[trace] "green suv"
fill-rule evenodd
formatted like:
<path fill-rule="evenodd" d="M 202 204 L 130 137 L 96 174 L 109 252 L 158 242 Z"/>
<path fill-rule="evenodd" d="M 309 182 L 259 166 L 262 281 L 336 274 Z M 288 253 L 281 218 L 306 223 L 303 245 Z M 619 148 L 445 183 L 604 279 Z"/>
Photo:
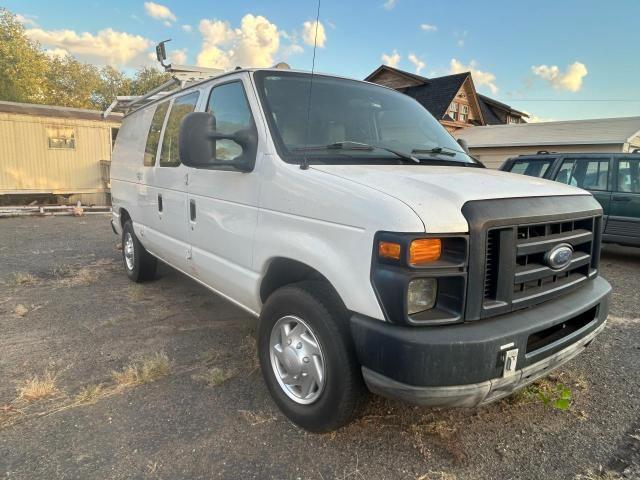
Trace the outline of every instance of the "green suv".
<path fill-rule="evenodd" d="M 509 159 L 501 166 L 500 170 L 553 180 L 588 190 L 602 205 L 604 216 L 603 242 L 634 246 L 640 246 L 640 148 L 632 152 L 627 154 L 579 153 L 558 153 L 542 151 L 534 155 L 523 155 Z"/>

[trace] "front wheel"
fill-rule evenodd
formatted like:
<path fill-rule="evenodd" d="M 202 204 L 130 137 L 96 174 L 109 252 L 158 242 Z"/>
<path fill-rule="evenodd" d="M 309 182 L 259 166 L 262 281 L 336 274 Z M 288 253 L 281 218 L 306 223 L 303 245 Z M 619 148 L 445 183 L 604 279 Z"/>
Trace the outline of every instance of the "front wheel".
<path fill-rule="evenodd" d="M 157 259 L 147 252 L 137 238 L 135 234 L 131 220 L 127 220 L 123 228 L 122 237 L 122 242 L 123 262 L 127 276 L 134 282 L 141 282 L 155 278 L 157 267 Z"/>
<path fill-rule="evenodd" d="M 272 294 L 267 301 L 261 314 L 258 335 L 258 347 L 262 373 L 268 388 L 277 405 L 286 416 L 299 426 L 313 432 L 324 432 L 334 430 L 347 423 L 355 416 L 364 391 L 360 369 L 353 349 L 349 330 L 347 311 L 329 285 L 322 282 L 303 282 L 283 287 Z"/>

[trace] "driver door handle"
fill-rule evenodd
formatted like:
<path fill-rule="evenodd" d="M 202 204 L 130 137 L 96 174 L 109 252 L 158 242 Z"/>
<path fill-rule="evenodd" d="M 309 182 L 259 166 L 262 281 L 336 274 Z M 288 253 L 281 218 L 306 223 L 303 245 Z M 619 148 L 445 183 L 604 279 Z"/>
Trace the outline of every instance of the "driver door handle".
<path fill-rule="evenodd" d="M 620 196 L 619 197 L 615 196 L 613 197 L 613 201 L 620 202 L 630 202 L 631 200 L 631 198 L 630 197 L 626 197 Z"/>
<path fill-rule="evenodd" d="M 191 199 L 190 202 L 190 220 L 193 222 L 195 222 L 196 218 L 196 203 L 194 199 Z"/>

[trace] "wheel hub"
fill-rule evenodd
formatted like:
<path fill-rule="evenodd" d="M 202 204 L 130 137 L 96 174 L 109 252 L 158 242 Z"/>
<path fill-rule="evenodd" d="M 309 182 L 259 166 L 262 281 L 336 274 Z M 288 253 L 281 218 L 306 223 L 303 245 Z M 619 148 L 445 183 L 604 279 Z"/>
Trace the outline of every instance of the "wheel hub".
<path fill-rule="evenodd" d="M 306 322 L 296 316 L 287 316 L 279 319 L 273 327 L 270 338 L 270 353 L 272 369 L 279 384 L 287 396 L 297 403 L 304 404 L 310 404 L 317 400 L 322 392 L 325 382 L 325 361 L 318 341 L 314 333 Z"/>
<path fill-rule="evenodd" d="M 133 238 L 130 232 L 126 232 L 125 236 L 123 248 L 125 262 L 128 270 L 133 270 L 134 266 L 134 262 L 135 250 Z"/>

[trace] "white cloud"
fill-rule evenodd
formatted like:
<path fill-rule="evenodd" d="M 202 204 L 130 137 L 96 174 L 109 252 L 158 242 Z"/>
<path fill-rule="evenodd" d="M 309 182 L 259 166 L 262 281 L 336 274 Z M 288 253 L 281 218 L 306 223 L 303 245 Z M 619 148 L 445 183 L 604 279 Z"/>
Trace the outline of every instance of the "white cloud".
<path fill-rule="evenodd" d="M 465 44 L 466 38 L 468 34 L 467 30 L 462 32 L 454 32 L 454 36 L 457 38 L 457 42 L 456 42 L 459 47 L 463 47 Z"/>
<path fill-rule="evenodd" d="M 55 48 L 53 49 L 48 49 L 44 51 L 45 55 L 52 59 L 58 58 L 61 59 L 66 57 L 70 53 L 66 50 L 61 48 Z"/>
<path fill-rule="evenodd" d="M 148 16 L 157 20 L 165 21 L 164 22 L 166 26 L 167 22 L 170 26 L 172 22 L 176 22 L 177 18 L 169 8 L 164 5 L 159 4 L 152 2 L 144 2 L 144 8 Z"/>
<path fill-rule="evenodd" d="M 192 30 L 192 26 L 188 24 L 185 24 L 181 26 L 181 28 L 182 30 L 187 33 L 191 33 L 193 29 Z"/>
<path fill-rule="evenodd" d="M 304 52 L 304 48 L 296 43 L 293 43 L 289 45 L 284 47 L 279 51 L 279 55 L 281 56 L 283 60 L 287 60 L 290 56 L 303 53 Z"/>
<path fill-rule="evenodd" d="M 550 122 L 554 121 L 554 119 L 549 117 L 547 118 L 529 114 L 529 117 L 525 120 L 529 123 L 535 123 Z"/>
<path fill-rule="evenodd" d="M 383 63 L 384 64 L 393 67 L 397 67 L 401 59 L 401 57 L 395 49 L 391 52 L 393 53 L 389 55 L 385 53 L 382 54 L 381 59 Z"/>
<path fill-rule="evenodd" d="M 28 15 L 16 14 L 15 17 L 16 21 L 17 21 L 26 27 L 37 27 L 38 25 L 36 21 L 35 20 L 36 17 L 32 15 Z"/>
<path fill-rule="evenodd" d="M 532 66 L 532 73 L 547 81 L 555 88 L 572 92 L 578 92 L 582 86 L 584 77 L 588 74 L 588 70 L 583 63 L 577 61 L 572 64 L 567 66 L 566 70 L 562 72 L 557 65 L 550 66 L 544 65 Z"/>
<path fill-rule="evenodd" d="M 408 59 L 415 67 L 415 72 L 416 74 L 420 74 L 422 69 L 426 66 L 426 63 L 419 59 L 415 54 L 411 53 L 408 55 Z"/>
<path fill-rule="evenodd" d="M 274 56 L 279 50 L 281 33 L 277 26 L 264 17 L 247 14 L 242 18 L 240 28 L 233 29 L 227 21 L 205 19 L 200 21 L 199 29 L 203 37 L 202 49 L 197 57 L 197 65 L 202 66 L 227 69 L 237 66 L 250 67 L 260 67 L 271 66 L 275 63 Z"/>
<path fill-rule="evenodd" d="M 26 30 L 26 34 L 32 39 L 48 47 L 52 47 L 54 51 L 58 49 L 63 49 L 72 54 L 76 55 L 81 59 L 120 66 L 131 63 L 144 57 L 144 52 L 153 44 L 150 40 L 138 35 L 115 31 L 110 28 L 102 30 L 95 34 L 87 32 L 78 33 L 72 30 L 56 30 L 48 31 L 38 28 Z"/>
<path fill-rule="evenodd" d="M 311 21 L 306 21 L 303 25 L 302 39 L 307 45 L 314 46 L 317 37 L 317 46 L 321 48 L 325 47 L 326 39 L 326 32 L 324 26 L 321 22 Z M 317 31 L 315 30 L 317 25 Z"/>
<path fill-rule="evenodd" d="M 174 64 L 183 65 L 187 63 L 187 50 L 186 48 L 184 49 L 180 49 L 171 51 L 169 55 L 169 58 L 172 64 Z"/>
<path fill-rule="evenodd" d="M 425 23 L 420 25 L 421 30 L 428 32 L 437 31 L 437 26 Z"/>
<path fill-rule="evenodd" d="M 397 0 L 386 0 L 383 5 L 383 7 L 387 10 L 391 10 L 396 6 L 397 2 Z"/>
<path fill-rule="evenodd" d="M 454 74 L 466 72 L 471 72 L 472 78 L 475 85 L 480 86 L 486 86 L 494 95 L 498 92 L 498 88 L 495 82 L 496 76 L 492 73 L 479 70 L 475 61 L 473 60 L 466 66 L 455 58 L 450 61 L 450 74 Z"/>

